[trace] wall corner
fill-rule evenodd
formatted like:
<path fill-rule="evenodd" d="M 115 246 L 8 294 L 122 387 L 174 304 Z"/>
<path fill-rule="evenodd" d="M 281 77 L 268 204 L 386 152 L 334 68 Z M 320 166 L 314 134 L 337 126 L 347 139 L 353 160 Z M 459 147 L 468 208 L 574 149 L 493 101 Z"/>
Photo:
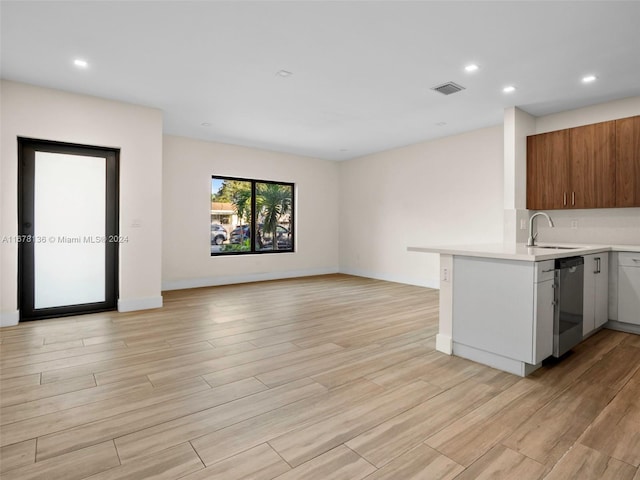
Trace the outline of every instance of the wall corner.
<path fill-rule="evenodd" d="M 526 240 L 526 230 L 520 229 L 521 221 L 528 218 L 528 213 L 526 209 L 526 170 L 527 142 L 526 137 L 536 133 L 536 118 L 516 107 L 511 107 L 504 110 L 504 207 L 505 211 L 503 239 L 505 243 L 522 242 Z"/>

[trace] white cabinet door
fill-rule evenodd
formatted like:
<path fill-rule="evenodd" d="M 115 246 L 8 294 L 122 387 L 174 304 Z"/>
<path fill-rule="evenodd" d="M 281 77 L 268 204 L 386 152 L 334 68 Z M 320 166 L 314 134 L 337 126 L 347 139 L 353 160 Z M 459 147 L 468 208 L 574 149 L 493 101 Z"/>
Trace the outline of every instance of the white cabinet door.
<path fill-rule="evenodd" d="M 535 284 L 535 292 L 536 304 L 534 317 L 535 321 L 534 356 L 532 363 L 537 364 L 546 358 L 552 355 L 553 351 L 554 293 L 554 280 L 549 280 Z"/>
<path fill-rule="evenodd" d="M 608 252 L 603 253 L 584 255 L 584 289 L 583 312 L 583 336 L 587 335 L 607 322 L 608 318 Z"/>
<path fill-rule="evenodd" d="M 621 322 L 640 325 L 640 253 L 620 252 L 618 259 L 619 263 L 618 274 L 618 321 Z"/>
<path fill-rule="evenodd" d="M 583 306 L 583 336 L 585 336 L 592 332 L 595 328 L 595 302 L 594 298 L 596 278 L 596 263 L 595 259 L 596 255 L 584 255 L 584 283 Z"/>
<path fill-rule="evenodd" d="M 605 324 L 608 320 L 608 291 L 609 283 L 608 279 L 609 255 L 606 251 L 597 255 L 596 267 L 598 272 L 595 276 L 595 309 L 595 328 L 598 328 Z"/>

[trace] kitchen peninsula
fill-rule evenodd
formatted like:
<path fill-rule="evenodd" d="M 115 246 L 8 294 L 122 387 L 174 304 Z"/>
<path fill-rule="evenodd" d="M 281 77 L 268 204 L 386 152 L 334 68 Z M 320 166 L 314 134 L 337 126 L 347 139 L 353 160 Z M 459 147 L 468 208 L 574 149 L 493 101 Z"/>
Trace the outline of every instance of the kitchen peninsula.
<path fill-rule="evenodd" d="M 567 244 L 528 246 L 514 243 L 508 244 L 409 247 L 407 251 L 440 254 L 440 309 L 439 332 L 436 338 L 436 348 L 443 353 L 458 355 L 523 377 L 540 367 L 542 361 L 554 353 L 554 312 L 557 302 L 556 260 L 576 257 L 584 259 L 584 290 L 574 302 L 581 302 L 580 312 L 584 311 L 583 338 L 604 327 L 640 334 L 640 245 L 573 245 Z"/>

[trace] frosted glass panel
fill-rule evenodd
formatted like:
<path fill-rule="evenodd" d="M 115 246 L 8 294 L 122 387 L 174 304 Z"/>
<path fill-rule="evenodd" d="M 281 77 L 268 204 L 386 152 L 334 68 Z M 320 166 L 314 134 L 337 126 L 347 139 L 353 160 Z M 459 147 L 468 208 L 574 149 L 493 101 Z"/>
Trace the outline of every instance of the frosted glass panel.
<path fill-rule="evenodd" d="M 102 158 L 44 152 L 35 152 L 34 211 L 34 308 L 38 309 L 98 302 L 105 302 L 105 219 L 106 159 Z"/>

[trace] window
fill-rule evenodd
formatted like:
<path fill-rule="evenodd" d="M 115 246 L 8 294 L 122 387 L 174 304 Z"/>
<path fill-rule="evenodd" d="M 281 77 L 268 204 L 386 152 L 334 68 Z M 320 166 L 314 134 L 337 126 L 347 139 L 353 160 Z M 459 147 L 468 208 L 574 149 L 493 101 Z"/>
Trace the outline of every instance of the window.
<path fill-rule="evenodd" d="M 211 256 L 232 254 L 294 252 L 294 184 L 290 183 L 213 176 L 211 186 Z"/>

